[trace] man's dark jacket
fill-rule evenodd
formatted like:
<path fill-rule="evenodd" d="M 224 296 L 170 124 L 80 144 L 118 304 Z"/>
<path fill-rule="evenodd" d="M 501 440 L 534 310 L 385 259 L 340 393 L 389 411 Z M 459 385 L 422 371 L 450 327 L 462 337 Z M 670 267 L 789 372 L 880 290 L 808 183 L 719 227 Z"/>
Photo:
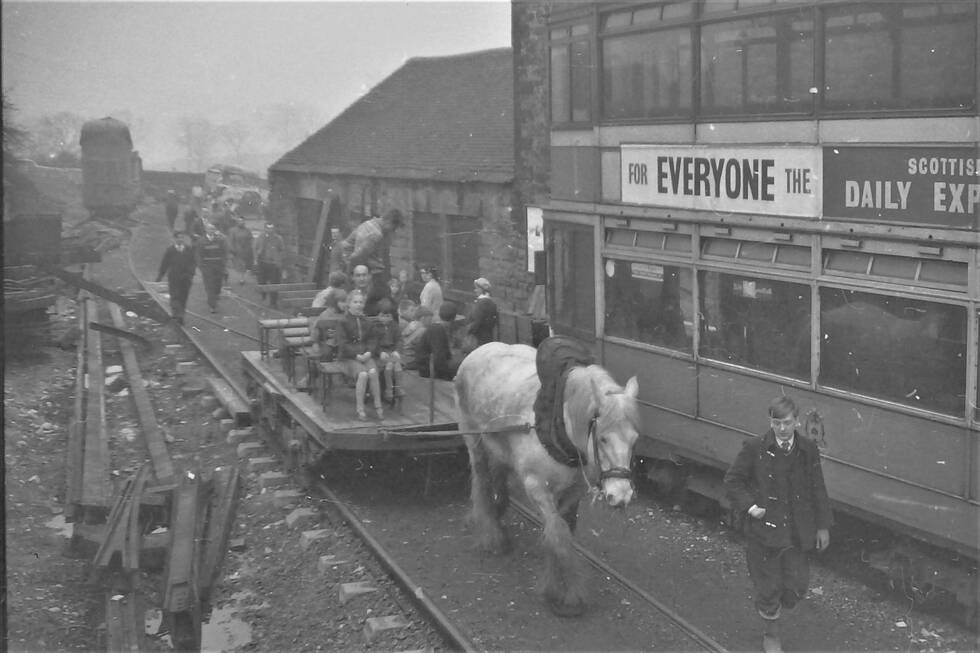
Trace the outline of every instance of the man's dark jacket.
<path fill-rule="evenodd" d="M 166 273 L 168 277 L 168 282 L 172 284 L 182 281 L 189 282 L 193 279 L 197 264 L 194 248 L 186 245 L 181 252 L 172 244 L 164 253 L 156 280 L 161 280 Z"/>
<path fill-rule="evenodd" d="M 832 523 L 832 515 L 821 466 L 819 451 L 814 442 L 795 431 L 793 458 L 789 474 L 789 495 L 787 504 L 779 505 L 778 500 L 774 500 L 773 469 L 777 455 L 784 455 L 779 450 L 774 433 L 771 429 L 761 438 L 747 439 L 724 479 L 726 494 L 736 515 L 745 519 L 745 533 L 765 546 L 779 547 L 777 529 L 766 524 L 776 522 L 788 505 L 801 549 L 805 551 L 815 548 L 816 529 L 829 529 Z M 746 514 L 753 504 L 766 509 L 766 515 L 760 520 Z"/>

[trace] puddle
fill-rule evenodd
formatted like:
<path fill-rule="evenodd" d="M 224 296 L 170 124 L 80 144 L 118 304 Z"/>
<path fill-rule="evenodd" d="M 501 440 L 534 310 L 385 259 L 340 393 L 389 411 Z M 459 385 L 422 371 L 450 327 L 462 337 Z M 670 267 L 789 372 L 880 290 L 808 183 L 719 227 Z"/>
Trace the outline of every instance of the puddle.
<path fill-rule="evenodd" d="M 229 598 L 229 602 L 222 606 L 213 608 L 210 620 L 202 625 L 202 638 L 201 649 L 202 653 L 216 653 L 236 650 L 252 642 L 251 625 L 234 615 L 245 610 L 256 610 L 269 607 L 269 604 L 263 601 L 258 605 L 254 604 L 256 598 L 254 593 L 250 591 L 240 591 L 232 594 Z"/>
<path fill-rule="evenodd" d="M 229 605 L 229 606 L 213 609 L 209 622 L 202 625 L 202 634 L 201 649 L 202 653 L 216 653 L 224 651 L 233 651 L 252 642 L 251 628 L 249 624 L 234 616 L 238 609 L 237 605 Z"/>
<path fill-rule="evenodd" d="M 70 539 L 73 535 L 73 524 L 66 522 L 64 515 L 58 515 L 43 524 L 48 527 L 59 531 L 59 533 L 62 537 Z"/>

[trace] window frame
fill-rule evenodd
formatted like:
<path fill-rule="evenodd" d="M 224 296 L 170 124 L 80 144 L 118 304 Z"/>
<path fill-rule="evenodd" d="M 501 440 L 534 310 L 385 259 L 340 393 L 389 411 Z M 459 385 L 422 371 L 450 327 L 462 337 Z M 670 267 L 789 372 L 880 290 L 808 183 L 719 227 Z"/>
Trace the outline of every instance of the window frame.
<path fill-rule="evenodd" d="M 905 117 L 974 116 L 980 108 L 980 60 L 973 58 L 973 74 L 967 81 L 972 87 L 972 94 L 963 93 L 970 101 L 960 106 L 891 106 L 883 108 L 844 108 L 827 106 L 826 97 L 826 19 L 828 12 L 854 7 L 859 8 L 865 4 L 854 0 L 777 0 L 764 4 L 752 2 L 743 8 L 736 0 L 732 2 L 734 8 L 721 11 L 705 12 L 704 0 L 692 0 L 694 9 L 691 16 L 641 24 L 604 28 L 609 16 L 647 10 L 652 7 L 670 5 L 666 0 L 657 2 L 598 5 L 594 10 L 590 39 L 594 73 L 592 77 L 592 119 L 587 123 L 552 123 L 556 129 L 600 125 L 667 124 L 697 122 L 703 120 L 718 122 L 738 122 L 875 117 Z M 813 27 L 812 59 L 808 68 L 812 70 L 809 108 L 799 111 L 743 111 L 727 112 L 704 111 L 702 104 L 701 56 L 702 52 L 702 31 L 704 26 L 758 17 L 808 11 Z M 653 35 L 660 31 L 687 26 L 691 31 L 691 108 L 682 115 L 652 115 L 648 117 L 607 117 L 604 76 L 604 42 L 608 39 L 639 34 Z M 975 43 L 980 40 L 980 7 L 973 13 L 971 26 Z M 564 15 L 547 26 L 549 30 L 567 27 L 574 21 Z M 892 70 L 902 63 L 898 60 L 893 60 Z M 551 60 L 549 55 L 549 84 L 551 80 Z M 549 85 L 549 117 L 551 93 Z M 563 42 L 555 39 L 548 44 Z M 922 5 L 932 4 L 919 0 Z"/>
<path fill-rule="evenodd" d="M 596 116 L 595 100 L 596 76 L 590 71 L 597 66 L 597 56 L 594 36 L 595 28 L 591 16 L 587 19 L 566 19 L 547 26 L 548 46 L 547 68 L 548 72 L 548 112 L 549 122 L 553 128 L 579 129 L 594 124 Z M 554 110 L 554 76 L 553 53 L 556 48 L 564 48 L 567 65 L 567 76 L 565 80 L 566 95 L 563 99 L 568 109 L 568 120 L 556 120 Z M 574 46 L 584 44 L 589 59 L 585 67 L 586 71 L 584 80 L 587 85 L 584 91 L 587 117 L 581 120 L 575 120 L 576 70 L 581 70 L 581 66 L 576 66 Z M 565 30 L 565 35 L 556 38 L 555 31 Z"/>

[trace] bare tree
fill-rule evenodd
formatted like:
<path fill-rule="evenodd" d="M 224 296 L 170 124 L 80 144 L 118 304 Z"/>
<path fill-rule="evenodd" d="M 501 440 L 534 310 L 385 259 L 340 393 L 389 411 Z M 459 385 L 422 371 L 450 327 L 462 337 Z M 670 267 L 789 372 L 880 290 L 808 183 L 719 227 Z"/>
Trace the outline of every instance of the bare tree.
<path fill-rule="evenodd" d="M 278 103 L 261 107 L 258 111 L 258 123 L 273 137 L 272 145 L 278 148 L 293 148 L 308 137 L 316 129 L 320 126 L 318 111 L 310 105 L 291 103 Z"/>
<path fill-rule="evenodd" d="M 249 138 L 250 132 L 247 126 L 243 121 L 237 120 L 223 125 L 219 129 L 222 140 L 234 154 L 234 164 L 242 165 L 243 156 L 245 145 Z"/>
<path fill-rule="evenodd" d="M 199 171 L 206 170 L 210 163 L 215 143 L 217 139 L 217 129 L 207 118 L 184 116 L 178 120 L 178 131 L 177 142 L 185 150 L 188 169 Z"/>
<path fill-rule="evenodd" d="M 53 114 L 44 116 L 38 120 L 34 132 L 34 141 L 33 156 L 42 164 L 58 158 L 59 156 L 76 159 L 80 156 L 80 145 L 79 140 L 81 128 L 85 121 L 83 117 L 71 112 L 63 111 Z"/>
<path fill-rule="evenodd" d="M 28 131 L 19 126 L 14 120 L 13 115 L 17 109 L 9 99 L 9 90 L 4 90 L 2 96 L 2 136 L 3 160 L 5 165 L 23 153 L 31 145 L 31 136 Z"/>

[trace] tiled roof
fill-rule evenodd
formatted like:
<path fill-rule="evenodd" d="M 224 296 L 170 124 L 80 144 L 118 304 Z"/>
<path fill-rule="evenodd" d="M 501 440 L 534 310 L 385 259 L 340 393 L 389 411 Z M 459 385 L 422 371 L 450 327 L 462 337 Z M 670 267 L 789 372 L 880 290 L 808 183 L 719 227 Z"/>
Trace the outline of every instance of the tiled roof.
<path fill-rule="evenodd" d="M 512 49 L 504 48 L 450 56 L 411 59 L 329 123 L 270 166 L 271 171 L 293 171 L 394 178 L 507 182 L 513 178 L 514 164 L 513 141 L 513 88 Z"/>

